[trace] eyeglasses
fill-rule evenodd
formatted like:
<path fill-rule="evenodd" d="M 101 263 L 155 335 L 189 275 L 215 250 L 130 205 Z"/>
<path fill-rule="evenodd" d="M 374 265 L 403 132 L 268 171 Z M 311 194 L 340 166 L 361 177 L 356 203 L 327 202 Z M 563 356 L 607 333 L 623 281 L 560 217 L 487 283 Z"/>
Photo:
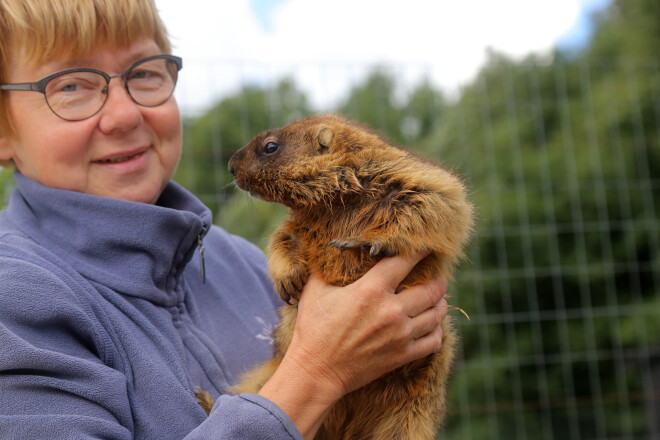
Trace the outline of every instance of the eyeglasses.
<path fill-rule="evenodd" d="M 44 94 L 47 104 L 54 114 L 67 121 L 80 121 L 91 117 L 101 110 L 107 99 L 110 80 L 114 78 L 121 78 L 129 95 L 136 104 L 147 107 L 156 107 L 168 100 L 174 91 L 179 71 L 182 67 L 182 58 L 171 55 L 162 54 L 145 58 L 134 63 L 121 75 L 110 75 L 96 69 L 82 68 L 67 69 L 53 74 L 33 83 L 1 84 L 0 90 L 36 91 Z"/>

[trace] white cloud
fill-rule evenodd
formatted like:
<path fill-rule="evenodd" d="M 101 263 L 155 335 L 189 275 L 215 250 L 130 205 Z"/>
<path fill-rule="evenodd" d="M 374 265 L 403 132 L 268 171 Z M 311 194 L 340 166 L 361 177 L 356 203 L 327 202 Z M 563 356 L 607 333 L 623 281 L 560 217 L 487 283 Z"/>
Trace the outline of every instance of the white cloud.
<path fill-rule="evenodd" d="M 238 86 L 242 81 L 268 81 L 288 73 L 294 74 L 298 83 L 319 103 L 332 103 L 345 91 L 348 84 L 361 78 L 365 67 L 378 63 L 390 63 L 397 67 L 404 78 L 416 79 L 424 72 L 440 87 L 451 89 L 468 81 L 483 64 L 487 47 L 520 58 L 532 52 L 547 52 L 578 20 L 582 7 L 593 0 L 347 0 L 288 0 L 271 11 L 272 32 L 266 32 L 260 25 L 247 0 L 222 1 L 214 0 L 155 0 L 172 37 L 176 53 L 184 57 L 185 64 L 181 87 L 177 94 L 184 110 L 206 107 L 212 99 Z"/>

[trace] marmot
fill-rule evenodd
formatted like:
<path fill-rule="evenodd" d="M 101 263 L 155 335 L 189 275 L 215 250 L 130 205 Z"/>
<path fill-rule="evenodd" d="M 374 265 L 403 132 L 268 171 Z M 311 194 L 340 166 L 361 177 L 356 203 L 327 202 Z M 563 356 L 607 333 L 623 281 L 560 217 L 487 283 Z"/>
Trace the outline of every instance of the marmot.
<path fill-rule="evenodd" d="M 472 225 L 472 206 L 466 199 L 466 189 L 461 180 L 448 171 L 391 145 L 375 132 L 335 115 L 321 115 L 293 122 L 282 128 L 261 133 L 233 155 L 229 162 L 229 169 L 239 187 L 264 200 L 280 203 L 290 207 L 289 218 L 272 236 L 268 249 L 269 266 L 277 291 L 288 304 L 280 309 L 281 320 L 276 332 L 276 352 L 272 360 L 246 374 L 234 392 L 257 392 L 277 368 L 291 340 L 297 313 L 296 303 L 309 274 L 316 271 L 329 285 L 346 286 L 365 274 L 381 257 L 421 251 L 430 253 L 411 271 L 398 290 L 444 275 L 449 276 L 469 237 Z M 454 357 L 455 335 L 448 316 L 443 322 L 444 339 L 441 351 L 406 365 L 347 395 L 333 407 L 315 438 L 339 440 L 360 439 L 415 440 L 434 439 L 444 417 L 446 386 Z"/>

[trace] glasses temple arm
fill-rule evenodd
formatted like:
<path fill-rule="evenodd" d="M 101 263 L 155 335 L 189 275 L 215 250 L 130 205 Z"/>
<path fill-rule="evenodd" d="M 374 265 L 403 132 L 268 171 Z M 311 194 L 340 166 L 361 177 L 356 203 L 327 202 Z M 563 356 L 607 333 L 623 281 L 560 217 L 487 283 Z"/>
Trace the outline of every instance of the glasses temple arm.
<path fill-rule="evenodd" d="M 0 90 L 8 90 L 29 91 L 35 91 L 43 93 L 44 92 L 42 83 L 37 82 L 32 83 L 25 83 L 3 84 L 0 85 Z"/>

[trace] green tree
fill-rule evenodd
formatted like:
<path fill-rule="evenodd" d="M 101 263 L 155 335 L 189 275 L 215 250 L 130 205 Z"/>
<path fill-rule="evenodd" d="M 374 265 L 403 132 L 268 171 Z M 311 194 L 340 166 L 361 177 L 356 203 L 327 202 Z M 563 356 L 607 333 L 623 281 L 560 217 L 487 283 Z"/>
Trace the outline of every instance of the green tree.
<path fill-rule="evenodd" d="M 344 103 L 336 111 L 385 134 L 392 143 L 413 146 L 430 133 L 438 120 L 445 102 L 443 95 L 438 89 L 433 87 L 428 80 L 424 80 L 402 98 L 397 86 L 395 76 L 381 67 L 373 70 L 363 83 L 357 85 L 349 91 Z"/>
<path fill-rule="evenodd" d="M 660 195 L 653 181 L 660 167 L 656 124 L 650 119 L 653 111 L 645 99 L 657 100 L 660 95 L 653 88 L 653 73 L 643 69 L 635 70 L 636 91 L 619 78 L 626 73 L 596 71 L 581 62 L 543 67 L 531 59 L 519 64 L 498 56 L 463 94 L 459 103 L 447 109 L 439 130 L 429 143 L 469 180 L 479 212 L 478 236 L 465 273 L 459 272 L 461 306 L 474 313 L 473 322 L 463 328 L 466 363 L 459 370 L 455 383 L 465 383 L 474 413 L 470 429 L 495 429 L 488 438 L 539 436 L 543 438 L 571 437 L 577 427 L 580 437 L 608 438 L 647 432 L 643 403 L 630 401 L 626 396 L 645 393 L 640 372 L 623 353 L 660 344 L 660 302 L 657 296 L 658 246 Z M 454 418 L 447 430 L 447 438 L 464 438 L 466 427 Z M 483 347 L 488 347 L 491 359 L 483 359 Z M 557 358 L 558 362 L 544 362 L 544 358 Z M 596 83 L 590 77 L 601 76 Z"/>
<path fill-rule="evenodd" d="M 345 101 L 338 109 L 339 113 L 379 131 L 386 133 L 396 142 L 403 142 L 400 126 L 403 116 L 401 108 L 395 104 L 395 94 L 396 82 L 394 76 L 383 68 L 377 68 L 369 75 L 363 83 L 357 85 L 350 90 Z"/>
<path fill-rule="evenodd" d="M 611 6 L 597 16 L 597 27 L 585 56 L 592 60 L 601 60 L 625 62 L 630 60 L 645 61 L 652 59 L 657 59 L 660 45 L 660 14 L 658 2 L 654 0 L 615 0 Z"/>
<path fill-rule="evenodd" d="M 554 62 L 534 56 L 518 63 L 494 52 L 476 80 L 462 91 L 460 101 L 446 108 L 437 130 L 422 146 L 458 169 L 470 183 L 479 214 L 476 240 L 463 271 L 459 271 L 457 303 L 472 315 L 472 323 L 462 325 L 464 359 L 452 384 L 451 401 L 464 404 L 461 415 L 450 419 L 444 438 L 597 438 L 646 437 L 655 421 L 645 414 L 658 408 L 650 377 L 657 372 L 657 354 L 652 347 L 660 346 L 660 300 L 657 296 L 660 276 L 660 185 L 660 137 L 660 81 L 657 52 L 658 3 L 621 0 L 600 17 L 594 43 L 581 55 L 554 53 Z"/>
<path fill-rule="evenodd" d="M 424 79 L 412 90 L 403 110 L 403 119 L 400 124 L 402 136 L 406 144 L 414 148 L 418 148 L 420 141 L 428 137 L 437 127 L 441 119 L 446 103 L 444 96 L 437 88 L 432 85 L 428 79 Z"/>

